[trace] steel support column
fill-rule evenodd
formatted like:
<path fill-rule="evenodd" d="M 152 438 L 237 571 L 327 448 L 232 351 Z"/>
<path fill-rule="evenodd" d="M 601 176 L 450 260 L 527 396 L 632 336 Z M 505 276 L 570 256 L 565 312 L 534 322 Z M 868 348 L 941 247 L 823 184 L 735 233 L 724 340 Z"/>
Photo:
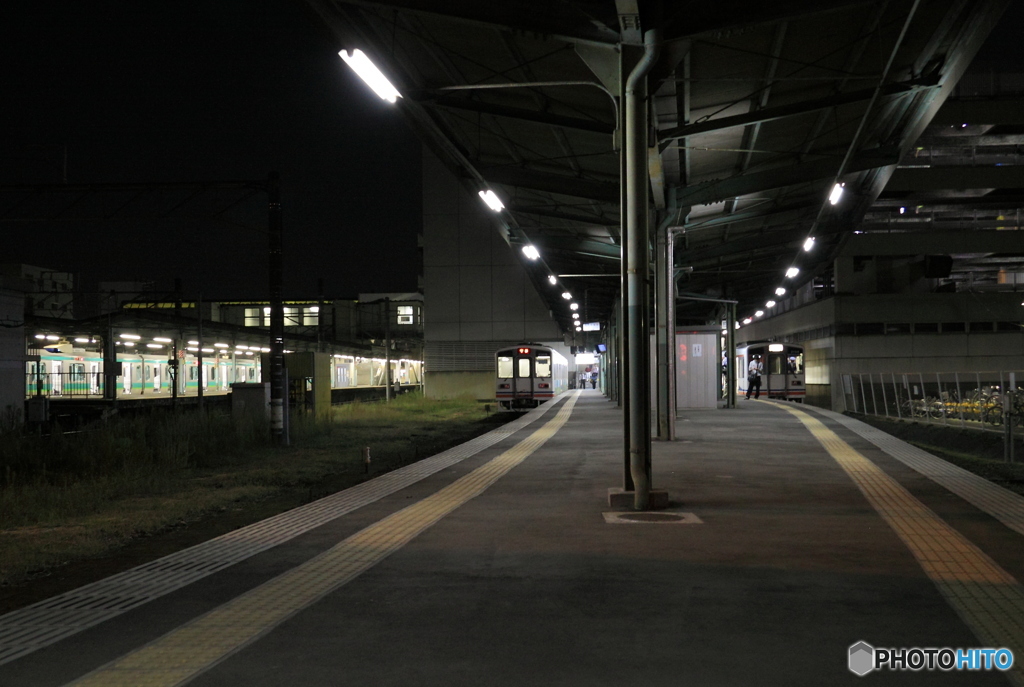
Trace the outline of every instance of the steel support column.
<path fill-rule="evenodd" d="M 645 33 L 645 55 L 630 75 L 625 88 L 625 114 L 626 124 L 624 142 L 626 165 L 626 236 L 623 242 L 627 252 L 626 315 L 626 339 L 628 343 L 628 358 L 629 404 L 627 418 L 629 433 L 630 474 L 634 485 L 634 509 L 648 510 L 651 485 L 651 446 L 649 332 L 647 313 L 649 264 L 648 195 L 647 160 L 648 137 L 646 77 L 657 58 L 659 35 L 655 29 Z"/>
<path fill-rule="evenodd" d="M 669 387 L 670 383 L 669 362 L 672 356 L 671 334 L 669 324 L 669 283 L 671 272 L 668 255 L 668 229 L 658 228 L 655 244 L 655 312 L 656 346 L 655 351 L 656 365 L 657 439 L 664 441 L 671 441 L 670 420 L 670 406 Z"/>

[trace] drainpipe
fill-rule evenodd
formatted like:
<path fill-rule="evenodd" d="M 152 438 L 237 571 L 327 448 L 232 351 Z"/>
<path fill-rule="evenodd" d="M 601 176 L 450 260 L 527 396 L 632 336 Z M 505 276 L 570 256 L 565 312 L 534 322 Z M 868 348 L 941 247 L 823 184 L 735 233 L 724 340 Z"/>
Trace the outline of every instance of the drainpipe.
<path fill-rule="evenodd" d="M 625 112 L 626 126 L 624 140 L 626 164 L 626 217 L 627 289 L 626 298 L 629 396 L 628 415 L 630 470 L 634 487 L 634 509 L 648 510 L 651 485 L 651 465 L 649 330 L 647 316 L 649 259 L 647 150 L 648 146 L 648 130 L 646 77 L 656 61 L 660 48 L 660 31 L 648 30 L 644 37 L 644 55 L 628 78 L 625 89 Z"/>

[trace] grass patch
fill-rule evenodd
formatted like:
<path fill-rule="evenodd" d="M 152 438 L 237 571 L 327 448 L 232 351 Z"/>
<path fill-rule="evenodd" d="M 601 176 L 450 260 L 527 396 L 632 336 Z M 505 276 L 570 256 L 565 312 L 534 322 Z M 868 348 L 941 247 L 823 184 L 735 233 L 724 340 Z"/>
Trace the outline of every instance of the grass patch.
<path fill-rule="evenodd" d="M 463 442 L 513 418 L 512 414 L 488 414 L 482 405 L 471 399 L 435 401 L 408 393 L 388 403 L 359 403 L 333 408 L 330 419 L 292 418 L 291 447 L 272 447 L 265 424 L 235 424 L 228 414 L 184 412 L 119 419 L 77 434 L 39 437 L 10 433 L 0 437 L 0 584 L 9 587 L 73 562 L 110 555 L 136 540 L 199 525 L 227 512 L 252 513 L 252 521 L 326 495 Z M 372 460 L 368 475 L 363 460 L 363 448 L 369 446 Z M 246 523 L 235 516 L 233 528 Z"/>
<path fill-rule="evenodd" d="M 1015 454 L 1017 463 L 1004 462 L 1003 438 L 1000 434 L 917 422 L 888 420 L 874 416 L 850 415 L 887 433 L 1019 494 L 1024 495 L 1024 445 L 1020 431 L 1015 431 Z"/>

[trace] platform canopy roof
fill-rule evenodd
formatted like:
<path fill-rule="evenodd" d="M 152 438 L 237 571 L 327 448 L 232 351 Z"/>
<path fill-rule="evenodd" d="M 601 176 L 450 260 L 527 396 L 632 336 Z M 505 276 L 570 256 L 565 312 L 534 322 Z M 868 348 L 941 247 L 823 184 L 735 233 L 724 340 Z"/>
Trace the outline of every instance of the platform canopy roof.
<path fill-rule="evenodd" d="M 644 33 L 655 28 L 660 32 L 660 51 L 649 82 L 652 135 L 648 161 L 654 250 L 656 233 L 670 228 L 677 234 L 674 266 L 679 292 L 739 301 L 740 317 L 766 302 L 780 285 L 796 290 L 829 268 L 845 238 L 859 225 L 947 97 L 1008 4 L 1008 0 L 730 0 L 648 3 L 631 0 L 306 0 L 343 49 L 362 49 L 402 93 L 397 103 L 421 138 L 473 192 L 492 189 L 505 205 L 495 223 L 510 244 L 537 246 L 541 259 L 522 261 L 564 328 L 572 323 L 566 301 L 546 281 L 553 272 L 583 303 L 585 320 L 609 320 L 620 283 L 620 95 L 624 79 L 641 55 Z M 680 319 L 697 321 L 715 318 L 713 303 L 680 303 Z M 828 199 L 837 183 L 845 190 L 835 206 Z M 783 276 L 793 266 L 801 269 L 795 280 Z M 812 251 L 802 250 L 811 235 L 816 239 Z"/>

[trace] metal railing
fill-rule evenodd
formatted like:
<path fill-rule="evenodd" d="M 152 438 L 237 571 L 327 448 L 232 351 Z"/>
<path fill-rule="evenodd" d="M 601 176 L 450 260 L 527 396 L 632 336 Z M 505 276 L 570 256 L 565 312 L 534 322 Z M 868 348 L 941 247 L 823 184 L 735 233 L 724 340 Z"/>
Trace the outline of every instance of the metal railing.
<path fill-rule="evenodd" d="M 897 419 L 931 423 L 967 429 L 998 431 L 1004 434 L 1007 460 L 1013 460 L 1013 428 L 1024 424 L 1024 386 L 1018 386 L 1018 380 L 1024 385 L 1024 371 L 990 372 L 904 373 L 858 373 L 842 375 L 843 394 L 846 411 Z"/>
<path fill-rule="evenodd" d="M 104 385 L 103 374 L 98 372 L 53 372 L 35 373 L 26 373 L 26 398 L 35 396 L 60 397 L 82 397 L 87 396 L 102 397 Z"/>

